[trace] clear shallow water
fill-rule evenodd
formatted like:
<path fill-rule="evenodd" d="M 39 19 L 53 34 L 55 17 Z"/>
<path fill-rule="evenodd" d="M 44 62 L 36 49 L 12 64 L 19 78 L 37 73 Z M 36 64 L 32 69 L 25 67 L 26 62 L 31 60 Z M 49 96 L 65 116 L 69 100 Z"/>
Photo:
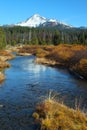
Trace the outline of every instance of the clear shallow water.
<path fill-rule="evenodd" d="M 32 112 L 34 111 L 36 103 L 40 100 L 42 96 L 46 96 L 49 90 L 52 90 L 57 93 L 60 93 L 59 97 L 62 97 L 65 103 L 71 107 L 74 107 L 75 102 L 75 98 L 81 99 L 80 100 L 81 104 L 83 107 L 83 108 L 87 109 L 87 81 L 82 80 L 74 78 L 74 77 L 67 72 L 67 70 L 54 68 L 36 64 L 34 62 L 35 57 L 34 56 L 20 57 L 20 56 L 10 61 L 10 62 L 12 66 L 11 68 L 5 70 L 6 79 L 4 83 L 1 85 L 0 86 L 0 104 L 4 106 L 2 107 L 0 107 L 0 130 L 36 130 L 36 126 L 33 125 Z"/>

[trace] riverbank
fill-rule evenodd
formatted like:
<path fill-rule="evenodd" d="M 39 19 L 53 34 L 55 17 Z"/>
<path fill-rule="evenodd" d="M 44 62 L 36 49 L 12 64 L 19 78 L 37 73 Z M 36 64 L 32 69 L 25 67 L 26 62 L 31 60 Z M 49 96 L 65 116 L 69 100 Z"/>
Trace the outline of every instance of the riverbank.
<path fill-rule="evenodd" d="M 87 79 L 87 70 L 86 72 L 87 68 L 87 46 L 72 44 L 74 45 L 63 44 L 61 44 L 57 46 L 50 46 L 44 45 L 46 46 L 34 45 L 30 45 L 32 46 L 26 45 L 24 46 L 19 49 L 18 53 L 21 55 L 35 55 L 37 57 L 35 62 L 39 64 L 43 64 L 53 66 L 66 68 L 70 71 L 68 72 L 75 74 L 75 77 L 77 74 L 77 77 L 85 79 Z"/>
<path fill-rule="evenodd" d="M 76 109 L 77 110 L 68 107 L 62 103 L 56 102 L 55 100 L 49 99 L 47 99 L 41 103 L 38 106 L 37 104 L 36 110 L 37 111 L 33 113 L 33 116 L 35 119 L 36 124 L 39 124 L 36 126 L 39 126 L 39 129 L 42 130 L 87 130 L 87 115 L 79 110 L 79 107 L 77 103 L 76 106 L 77 104 Z"/>
<path fill-rule="evenodd" d="M 64 63 L 56 62 L 56 61 L 45 58 L 38 58 L 38 56 L 35 60 L 36 65 L 37 64 L 41 64 L 54 67 L 63 68 L 68 68 L 66 69 L 70 72 L 69 73 L 73 75 L 77 78 L 84 79 L 85 78 L 86 80 L 87 77 L 84 77 L 84 75 L 82 75 L 83 73 L 82 74 L 76 71 L 78 70 L 73 68 L 67 67 Z"/>
<path fill-rule="evenodd" d="M 57 62 L 49 59 L 46 59 L 46 58 L 39 58 L 38 57 L 35 59 L 35 63 L 37 63 L 37 64 L 51 65 L 52 66 L 58 65 L 58 63 Z M 60 63 L 59 63 L 60 64 Z"/>
<path fill-rule="evenodd" d="M 3 73 L 2 72 L 3 69 L 8 68 L 11 66 L 7 61 L 13 59 L 15 56 L 9 52 L 5 50 L 0 50 L 0 84 L 3 80 L 4 82 L 5 77 Z"/>
<path fill-rule="evenodd" d="M 1 71 L 0 74 L 0 83 L 2 83 L 5 79 L 5 77 L 3 73 Z"/>
<path fill-rule="evenodd" d="M 20 52 L 15 55 L 20 56 L 31 56 L 33 54 L 27 53 L 20 53 Z"/>

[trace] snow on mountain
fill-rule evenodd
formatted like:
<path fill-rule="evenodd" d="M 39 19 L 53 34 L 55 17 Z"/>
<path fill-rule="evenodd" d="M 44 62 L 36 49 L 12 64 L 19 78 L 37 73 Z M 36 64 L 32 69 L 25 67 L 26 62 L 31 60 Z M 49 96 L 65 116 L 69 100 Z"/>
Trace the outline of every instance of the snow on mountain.
<path fill-rule="evenodd" d="M 66 26 L 71 27 L 71 26 L 62 22 L 58 21 L 55 19 L 48 19 L 39 15 L 40 14 L 36 14 L 34 15 L 26 20 L 26 21 L 18 23 L 19 24 L 15 24 L 16 26 L 20 26 L 31 27 L 35 27 L 44 26 L 42 27 L 48 26 L 52 26 L 50 25 L 54 26 L 58 25 L 62 25 Z"/>
<path fill-rule="evenodd" d="M 49 19 L 49 22 L 54 22 L 58 23 L 58 21 L 54 19 Z"/>
<path fill-rule="evenodd" d="M 43 17 L 39 16 L 41 15 L 36 14 L 34 15 L 26 20 L 26 21 L 16 24 L 19 26 L 24 26 L 33 27 L 37 27 L 47 21 L 47 19 Z"/>

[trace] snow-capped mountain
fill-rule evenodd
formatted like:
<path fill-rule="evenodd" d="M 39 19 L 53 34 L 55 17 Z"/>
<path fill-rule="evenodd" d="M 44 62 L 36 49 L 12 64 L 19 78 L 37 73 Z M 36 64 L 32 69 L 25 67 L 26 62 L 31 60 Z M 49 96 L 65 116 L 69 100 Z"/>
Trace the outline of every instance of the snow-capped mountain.
<path fill-rule="evenodd" d="M 48 20 L 46 18 L 39 16 L 41 15 L 36 14 L 34 15 L 26 20 L 27 21 L 21 22 L 15 25 L 22 26 L 33 27 L 37 27 L 42 24 L 46 22 Z"/>
<path fill-rule="evenodd" d="M 40 14 L 36 14 L 34 15 L 26 20 L 26 21 L 18 23 L 19 24 L 15 24 L 15 26 L 19 26 L 30 27 L 48 27 L 46 26 L 51 27 L 53 27 L 58 25 L 59 27 L 60 25 L 64 27 L 70 28 L 73 27 L 69 25 L 62 22 L 58 21 L 55 19 L 48 19 L 39 15 Z"/>

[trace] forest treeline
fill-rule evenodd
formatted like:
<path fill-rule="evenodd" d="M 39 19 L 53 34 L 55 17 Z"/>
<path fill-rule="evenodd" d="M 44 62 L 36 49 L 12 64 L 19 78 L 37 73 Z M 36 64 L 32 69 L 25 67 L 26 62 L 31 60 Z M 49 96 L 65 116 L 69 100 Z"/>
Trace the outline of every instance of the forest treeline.
<path fill-rule="evenodd" d="M 57 45 L 61 43 L 68 44 L 80 44 L 87 45 L 87 29 L 80 29 L 74 28 L 62 30 L 60 30 L 53 28 L 34 28 L 22 27 L 16 26 L 14 27 L 0 27 L 0 48 L 4 48 L 7 45 L 11 45 L 13 46 L 17 44 L 24 44 L 41 45 Z"/>

